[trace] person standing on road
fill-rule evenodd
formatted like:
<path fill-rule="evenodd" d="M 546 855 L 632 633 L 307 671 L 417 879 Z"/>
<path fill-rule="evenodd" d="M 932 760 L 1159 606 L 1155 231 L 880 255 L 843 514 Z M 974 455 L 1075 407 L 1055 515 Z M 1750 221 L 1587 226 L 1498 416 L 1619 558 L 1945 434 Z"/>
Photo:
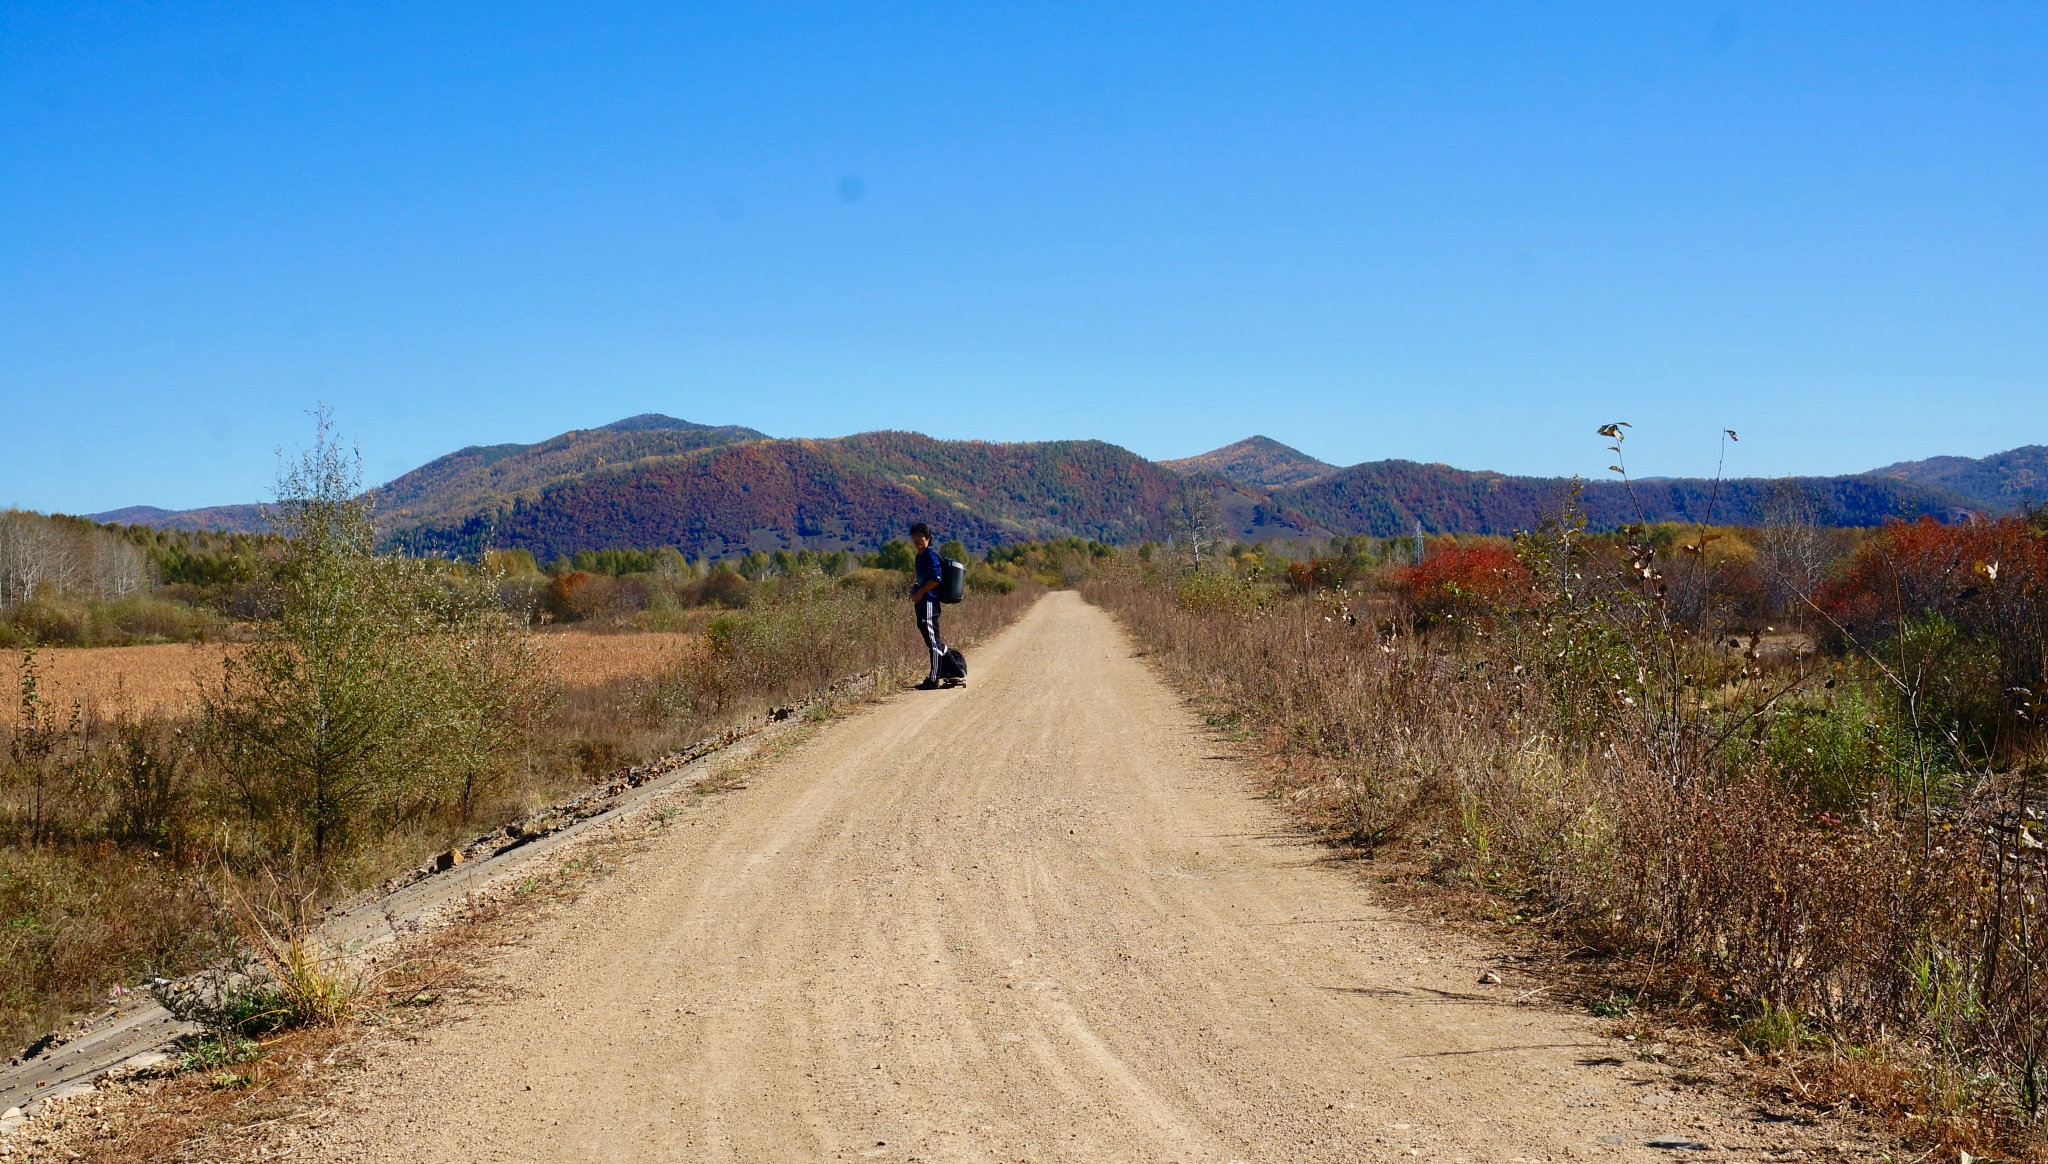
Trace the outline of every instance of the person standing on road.
<path fill-rule="evenodd" d="M 920 690 L 938 689 L 941 685 L 941 664 L 948 650 L 939 632 L 940 603 L 937 592 L 943 578 L 943 562 L 937 551 L 933 548 L 931 531 L 927 523 L 919 522 L 912 525 L 910 532 L 915 552 L 916 579 L 912 593 L 913 605 L 919 631 L 928 648 L 930 663 L 929 677 L 916 688 Z"/>

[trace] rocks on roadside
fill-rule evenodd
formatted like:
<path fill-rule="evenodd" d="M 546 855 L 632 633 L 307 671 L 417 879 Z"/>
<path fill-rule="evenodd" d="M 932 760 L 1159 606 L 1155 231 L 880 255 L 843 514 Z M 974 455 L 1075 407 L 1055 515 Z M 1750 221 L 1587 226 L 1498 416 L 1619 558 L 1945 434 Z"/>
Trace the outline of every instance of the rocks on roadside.
<path fill-rule="evenodd" d="M 170 1054 L 159 1051 L 151 1051 L 134 1055 L 100 1074 L 97 1078 L 104 1080 L 118 1080 L 142 1078 L 171 1074 L 176 1070 L 177 1060 Z"/>

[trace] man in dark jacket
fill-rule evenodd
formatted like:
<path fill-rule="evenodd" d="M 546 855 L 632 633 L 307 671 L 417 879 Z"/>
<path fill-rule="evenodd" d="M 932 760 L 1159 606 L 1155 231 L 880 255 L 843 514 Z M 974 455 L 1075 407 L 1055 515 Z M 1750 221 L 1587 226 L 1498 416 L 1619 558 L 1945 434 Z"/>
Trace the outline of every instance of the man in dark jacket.
<path fill-rule="evenodd" d="M 928 678 L 918 686 L 919 691 L 941 687 L 940 670 L 947 648 L 940 634 L 938 622 L 941 606 L 937 593 L 943 578 L 943 561 L 932 545 L 932 535 L 927 523 L 917 522 L 911 528 L 910 533 L 915 552 L 916 580 L 912 594 L 913 605 L 919 630 L 928 648 L 931 663 Z"/>

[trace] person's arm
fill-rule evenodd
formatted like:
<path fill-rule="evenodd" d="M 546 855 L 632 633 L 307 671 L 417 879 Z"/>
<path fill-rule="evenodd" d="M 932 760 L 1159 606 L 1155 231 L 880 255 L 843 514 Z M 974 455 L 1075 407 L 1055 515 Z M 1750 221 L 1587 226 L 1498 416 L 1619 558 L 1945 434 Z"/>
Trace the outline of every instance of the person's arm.
<path fill-rule="evenodd" d="M 929 593 L 938 587 L 939 582 L 935 580 L 917 586 L 912 595 L 914 603 L 919 601 Z"/>

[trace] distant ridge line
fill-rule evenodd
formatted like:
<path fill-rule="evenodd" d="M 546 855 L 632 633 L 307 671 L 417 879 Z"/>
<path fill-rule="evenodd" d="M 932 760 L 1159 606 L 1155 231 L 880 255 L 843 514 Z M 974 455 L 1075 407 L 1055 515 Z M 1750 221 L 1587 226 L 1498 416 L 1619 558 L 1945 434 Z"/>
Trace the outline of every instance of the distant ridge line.
<path fill-rule="evenodd" d="M 1339 468 L 1260 434 L 1192 457 L 1153 462 L 1107 442 L 1082 440 L 1031 442 L 943 441 L 908 432 L 873 432 L 833 438 L 778 439 L 745 426 L 700 424 L 657 413 L 646 413 L 529 444 L 472 445 L 429 462 L 369 492 L 386 545 L 417 554 L 469 554 L 486 545 L 532 550 L 539 558 L 622 545 L 673 545 L 694 557 L 798 547 L 870 549 L 921 519 L 979 549 L 1003 542 L 1072 536 L 1126 543 L 1175 535 L 1175 499 L 1191 488 L 1211 492 L 1224 536 L 1249 541 L 1405 535 L 1418 525 L 1432 533 L 1503 534 L 1532 527 L 1557 507 L 1570 481 L 1391 459 Z M 1776 513 L 1805 513 L 1824 525 L 1873 525 L 1888 520 L 2016 512 L 2048 495 L 2048 446 L 2028 445 L 1984 458 L 1938 457 L 1850 475 L 1776 479 L 1637 478 L 1632 491 L 1612 479 L 1583 482 L 1581 503 L 1594 529 L 1637 521 L 1637 500 L 1650 520 L 1760 525 Z M 94 520 L 172 528 L 257 532 L 266 529 L 259 504 L 172 511 L 141 505 L 91 515 Z"/>

